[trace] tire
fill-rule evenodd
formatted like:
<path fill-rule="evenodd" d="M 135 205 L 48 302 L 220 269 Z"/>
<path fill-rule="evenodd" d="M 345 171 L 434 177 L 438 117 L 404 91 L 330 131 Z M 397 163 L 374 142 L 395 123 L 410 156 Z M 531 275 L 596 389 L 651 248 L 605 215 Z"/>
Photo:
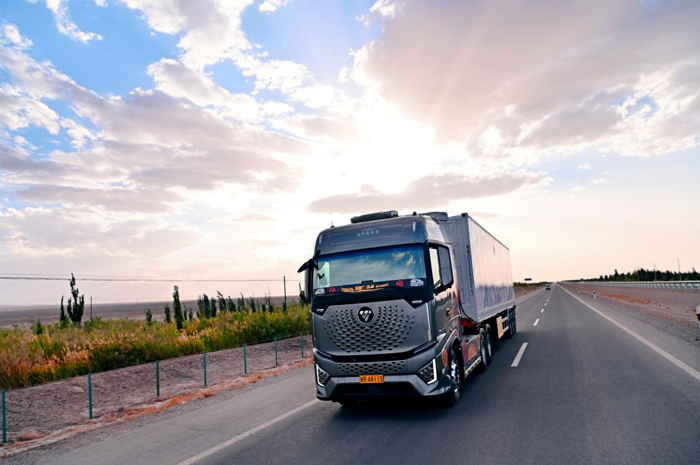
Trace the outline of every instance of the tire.
<path fill-rule="evenodd" d="M 485 340 L 485 336 L 483 330 L 480 334 L 480 349 L 481 363 L 476 367 L 475 371 L 481 373 L 485 372 L 488 367 L 486 352 Z"/>
<path fill-rule="evenodd" d="M 493 349 L 491 335 L 491 326 L 487 325 L 485 329 L 485 340 L 486 356 L 487 360 L 486 365 L 490 365 L 492 363 Z"/>
<path fill-rule="evenodd" d="M 508 325 L 508 329 L 507 334 L 504 335 L 504 338 L 509 339 L 513 337 L 516 332 L 515 311 L 511 310 L 507 313 L 509 313 Z"/>
<path fill-rule="evenodd" d="M 452 381 L 452 387 L 448 393 L 443 396 L 443 405 L 450 407 L 457 405 L 460 400 L 462 387 L 464 383 L 464 369 L 462 359 L 459 350 L 454 346 L 451 351 L 450 364 L 450 377 Z"/>

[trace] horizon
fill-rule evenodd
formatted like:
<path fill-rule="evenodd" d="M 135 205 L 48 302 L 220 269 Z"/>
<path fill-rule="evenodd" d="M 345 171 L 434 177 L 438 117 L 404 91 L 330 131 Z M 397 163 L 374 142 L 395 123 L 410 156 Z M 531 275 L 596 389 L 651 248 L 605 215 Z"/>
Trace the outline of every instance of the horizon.
<path fill-rule="evenodd" d="M 647 2 L 623 0 L 561 4 L 553 1 L 534 9 L 529 2 L 380 0 L 247 0 L 202 2 L 195 12 L 177 0 L 164 9 L 153 0 L 15 1 L 0 7 L 0 275 L 43 274 L 68 277 L 63 281 L 0 281 L 0 306 L 51 305 L 68 293 L 68 278 L 75 273 L 81 293 L 103 303 L 167 300 L 175 283 L 80 282 L 80 276 L 136 276 L 287 280 L 287 295 L 298 295 L 296 268 L 310 256 L 315 235 L 332 224 L 347 224 L 352 216 L 378 210 L 467 212 L 510 249 L 514 281 L 554 282 L 643 269 L 686 271 L 700 268 L 700 214 L 697 207 L 700 149 L 700 51 L 697 29 L 698 3 L 681 1 Z M 219 290 L 226 295 L 282 295 L 282 282 L 266 283 L 187 283 L 180 288 L 185 301 Z"/>

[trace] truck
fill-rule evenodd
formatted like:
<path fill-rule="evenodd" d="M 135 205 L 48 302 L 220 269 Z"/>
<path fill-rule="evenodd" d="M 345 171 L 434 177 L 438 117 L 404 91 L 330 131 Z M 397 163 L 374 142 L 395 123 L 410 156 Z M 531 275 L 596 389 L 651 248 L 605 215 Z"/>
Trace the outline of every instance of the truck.
<path fill-rule="evenodd" d="M 492 362 L 492 345 L 495 339 L 512 337 L 517 332 L 516 309 L 509 249 L 481 226 L 467 213 L 451 216 L 444 212 L 415 213 L 400 216 L 396 210 L 353 216 L 350 224 L 326 229 L 318 233 L 312 257 L 298 269 L 304 273 L 303 295 L 311 310 L 315 380 L 317 398 L 349 405 L 359 401 L 391 397 L 420 396 L 438 399 L 448 405 L 457 405 L 466 378 L 473 372 L 484 371 Z"/>

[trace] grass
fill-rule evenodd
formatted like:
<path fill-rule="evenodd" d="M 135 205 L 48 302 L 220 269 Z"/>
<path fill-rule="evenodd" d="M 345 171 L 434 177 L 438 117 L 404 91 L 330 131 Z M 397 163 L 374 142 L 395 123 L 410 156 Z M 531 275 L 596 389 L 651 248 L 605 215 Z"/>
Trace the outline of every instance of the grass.
<path fill-rule="evenodd" d="M 177 330 L 175 324 L 124 319 L 105 321 L 97 318 L 87 322 L 82 327 L 72 326 L 61 328 L 59 324 L 43 326 L 43 333 L 38 335 L 27 329 L 0 330 L 0 388 L 14 388 L 35 385 L 86 374 L 104 371 L 187 355 L 230 348 L 303 332 L 310 332 L 310 313 L 308 308 L 297 304 L 289 306 L 287 313 L 278 308 L 273 312 L 222 312 L 213 318 L 185 322 L 182 332 Z"/>

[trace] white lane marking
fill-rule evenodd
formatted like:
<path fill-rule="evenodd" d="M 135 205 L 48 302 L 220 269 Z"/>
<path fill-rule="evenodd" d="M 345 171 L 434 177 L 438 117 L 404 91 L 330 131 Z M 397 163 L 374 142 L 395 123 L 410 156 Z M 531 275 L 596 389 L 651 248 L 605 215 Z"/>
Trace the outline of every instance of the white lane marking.
<path fill-rule="evenodd" d="M 536 319 L 533 325 L 533 326 L 537 326 L 540 320 L 539 318 L 537 319 Z"/>
<path fill-rule="evenodd" d="M 640 342 L 647 346 L 666 359 L 683 370 L 700 382 L 700 372 L 691 367 L 664 350 L 654 344 L 626 327 L 574 295 L 566 289 L 564 289 L 569 295 L 600 315 L 629 334 Z"/>
<path fill-rule="evenodd" d="M 191 465 L 234 444 L 242 440 L 255 434 L 260 431 L 286 419 L 319 402 L 321 402 L 315 399 L 281 415 L 245 432 L 235 436 L 226 441 L 215 446 L 179 463 L 178 465 Z"/>
<path fill-rule="evenodd" d="M 528 344 L 526 341 L 525 343 L 523 343 L 516 356 L 511 365 L 511 367 L 518 367 L 526 348 L 527 348 Z"/>
<path fill-rule="evenodd" d="M 542 314 L 544 311 L 544 307 L 541 311 Z"/>
<path fill-rule="evenodd" d="M 544 306 L 548 305 L 547 304 L 547 302 L 545 302 Z"/>

